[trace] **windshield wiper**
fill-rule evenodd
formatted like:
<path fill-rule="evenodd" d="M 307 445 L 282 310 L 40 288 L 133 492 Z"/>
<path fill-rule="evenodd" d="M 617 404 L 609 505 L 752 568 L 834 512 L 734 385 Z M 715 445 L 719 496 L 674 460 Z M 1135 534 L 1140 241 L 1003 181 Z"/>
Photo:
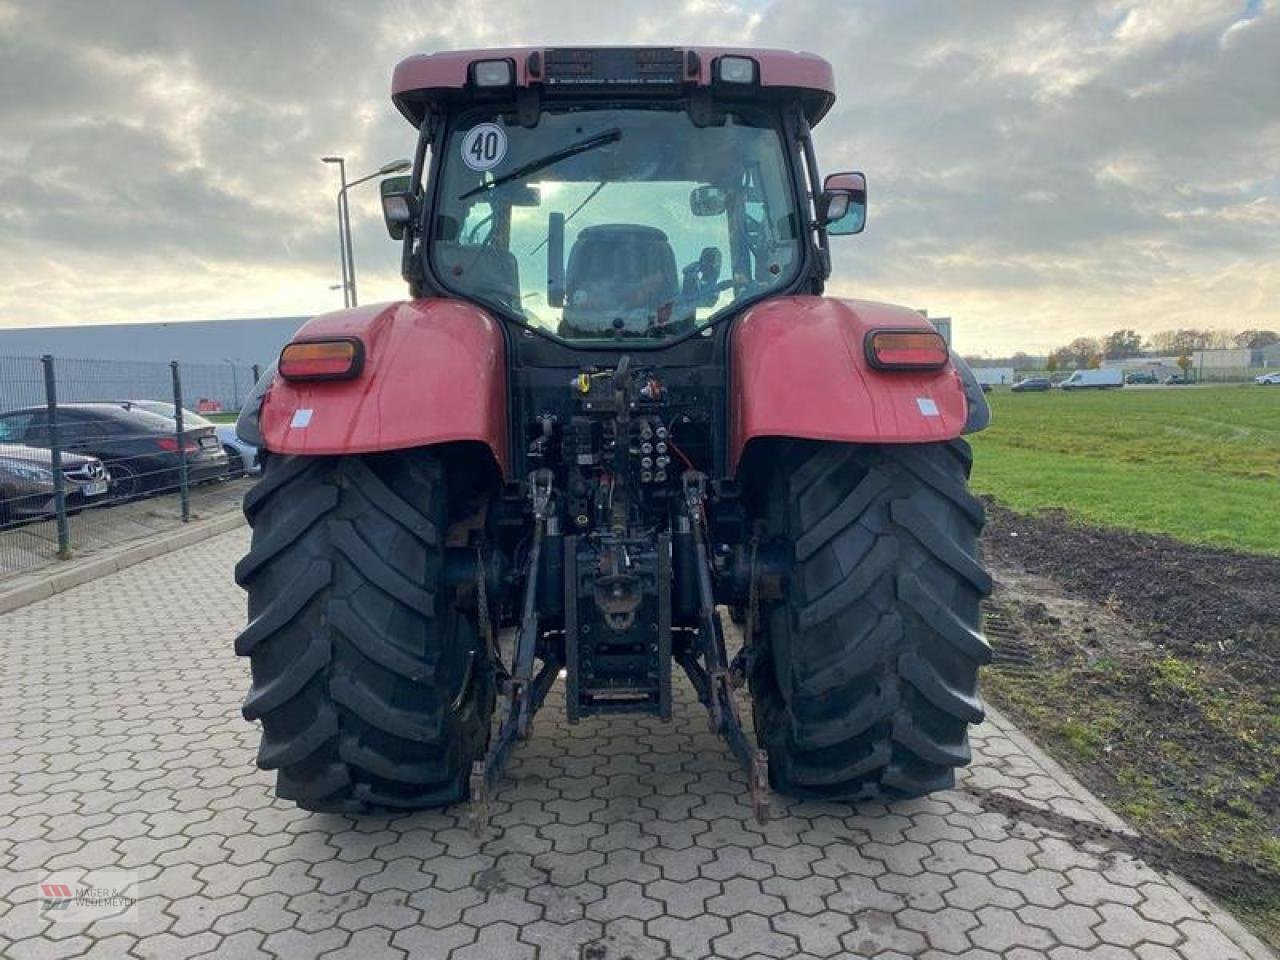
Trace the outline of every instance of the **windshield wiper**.
<path fill-rule="evenodd" d="M 504 175 L 465 192 L 458 197 L 460 201 L 493 189 L 505 184 L 528 176 L 565 159 L 622 139 L 622 132 L 621 128 L 611 128 L 593 136 L 569 145 L 535 160 L 529 162 Z"/>

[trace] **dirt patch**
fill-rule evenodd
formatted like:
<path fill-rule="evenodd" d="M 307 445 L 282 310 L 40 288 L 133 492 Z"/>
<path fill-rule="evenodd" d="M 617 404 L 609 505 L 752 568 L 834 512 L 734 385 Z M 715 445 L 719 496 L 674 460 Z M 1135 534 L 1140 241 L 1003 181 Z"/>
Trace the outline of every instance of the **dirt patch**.
<path fill-rule="evenodd" d="M 1280 559 L 1188 546 L 1168 538 L 1086 526 L 1060 515 L 1026 517 L 990 504 L 985 551 L 998 581 L 987 619 L 997 660 L 985 679 L 985 693 L 1139 831 L 1145 857 L 1173 868 L 1228 903 L 1273 945 L 1280 945 Z"/>
<path fill-rule="evenodd" d="M 1172 870 L 1203 888 L 1211 888 L 1220 896 L 1243 897 L 1258 889 L 1264 889 L 1280 884 L 1280 870 L 1272 870 L 1269 866 L 1182 848 L 1169 842 L 1140 834 L 1135 834 L 1060 814 L 1009 795 L 967 786 L 962 788 L 975 798 L 985 811 L 1000 813 L 1010 819 L 1059 834 L 1075 847 L 1088 851 L 1100 849 L 1107 852 L 1128 854 L 1159 870 Z"/>
<path fill-rule="evenodd" d="M 988 503 L 988 525 L 984 536 L 990 556 L 1000 564 L 1054 579 L 1073 594 L 1122 611 L 1127 619 L 1142 625 L 1144 638 L 1178 651 L 1243 654 L 1264 659 L 1274 667 L 1280 659 L 1280 558 L 1186 544 L 1169 537 L 1088 526 L 1054 510 L 1031 518 Z"/>

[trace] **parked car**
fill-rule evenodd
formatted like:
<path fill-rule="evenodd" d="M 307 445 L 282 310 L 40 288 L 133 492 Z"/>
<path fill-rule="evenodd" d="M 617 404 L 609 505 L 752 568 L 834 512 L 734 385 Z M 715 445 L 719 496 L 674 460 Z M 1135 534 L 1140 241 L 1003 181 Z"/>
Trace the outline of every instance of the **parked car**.
<path fill-rule="evenodd" d="M 1260 375 L 1254 378 L 1254 383 L 1261 385 L 1280 385 L 1280 371 L 1276 371 L 1269 373 Z"/>
<path fill-rule="evenodd" d="M 229 459 L 229 475 L 235 477 L 247 474 L 258 474 L 261 470 L 257 446 L 246 443 L 237 436 L 234 424 L 217 424 L 215 427 L 217 436 Z"/>
<path fill-rule="evenodd" d="M 180 453 L 173 420 L 139 408 L 111 402 L 59 404 L 58 411 L 59 434 L 63 450 L 100 459 L 113 477 L 112 498 L 124 500 L 149 492 L 173 489 L 179 484 Z M 189 481 L 193 483 L 223 477 L 229 465 L 212 425 L 184 427 L 182 441 L 187 460 Z M 11 441 L 37 447 L 48 447 L 51 442 L 47 407 L 41 405 L 0 413 L 0 432 Z"/>
<path fill-rule="evenodd" d="M 4 434 L 0 433 L 0 529 L 28 520 L 49 518 L 55 511 L 55 486 L 51 450 L 3 441 Z M 77 512 L 96 503 L 105 502 L 110 489 L 111 478 L 102 461 L 94 457 L 63 453 L 61 466 L 68 511 Z"/>
<path fill-rule="evenodd" d="M 1061 390 L 1070 391 L 1088 389 L 1110 389 L 1123 387 L 1125 381 L 1121 370 L 1114 368 L 1099 368 L 1097 369 L 1077 370 L 1061 383 Z"/>
<path fill-rule="evenodd" d="M 1163 380 L 1164 385 L 1187 385 L 1192 382 L 1186 375 L 1180 374 L 1171 374 Z"/>
<path fill-rule="evenodd" d="M 1011 388 L 1011 392 L 1040 392 L 1049 391 L 1052 387 L 1052 381 L 1047 377 L 1027 377 L 1013 384 Z"/>
<path fill-rule="evenodd" d="M 212 426 L 228 459 L 228 477 L 236 477 L 260 472 L 257 448 L 240 440 L 235 432 L 234 424 L 222 424 L 211 421 L 197 412 L 184 408 L 183 412 L 184 428 L 190 426 Z M 173 420 L 174 404 L 170 401 L 131 400 L 120 402 L 123 407 L 142 409 Z"/>
<path fill-rule="evenodd" d="M 1151 385 L 1160 383 L 1157 377 L 1153 372 L 1131 372 L 1125 376 L 1125 383 L 1132 385 L 1138 384 L 1143 385 Z"/>

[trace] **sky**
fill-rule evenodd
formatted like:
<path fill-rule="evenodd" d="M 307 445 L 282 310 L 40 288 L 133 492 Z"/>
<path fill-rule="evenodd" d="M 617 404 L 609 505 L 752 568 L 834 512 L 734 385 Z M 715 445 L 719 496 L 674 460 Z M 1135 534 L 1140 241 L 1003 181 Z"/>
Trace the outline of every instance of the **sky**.
<path fill-rule="evenodd" d="M 804 49 L 824 56 L 834 64 L 839 101 L 815 133 L 823 171 L 860 169 L 868 175 L 869 219 L 866 234 L 837 240 L 831 294 L 903 303 L 954 317 L 955 345 L 965 353 L 1042 352 L 1076 337 L 1131 327 L 1145 333 L 1175 327 L 1280 328 L 1280 12 L 1274 0 L 998 3 L 909 0 L 415 0 L 218 0 L 160 3 L 125 0 L 0 0 L 0 326 L 311 314 L 341 306 L 334 200 L 337 173 L 320 156 L 345 154 L 351 178 L 411 153 L 414 133 L 388 100 L 391 70 L 404 55 L 445 49 L 508 45 L 719 43 Z M 403 298 L 398 245 L 386 238 L 373 183 L 353 191 L 353 232 L 361 302 Z"/>

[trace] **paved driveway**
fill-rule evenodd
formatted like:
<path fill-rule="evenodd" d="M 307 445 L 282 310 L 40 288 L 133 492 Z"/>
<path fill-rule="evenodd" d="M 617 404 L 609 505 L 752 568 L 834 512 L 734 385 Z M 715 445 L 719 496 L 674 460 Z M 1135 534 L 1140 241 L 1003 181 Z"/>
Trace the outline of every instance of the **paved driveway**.
<path fill-rule="evenodd" d="M 566 726 L 558 701 L 541 714 L 534 740 L 519 747 L 508 781 L 493 803 L 494 830 L 483 842 L 469 836 L 461 811 L 362 819 L 304 813 L 270 798 L 269 776 L 253 766 L 257 732 L 238 717 L 248 669 L 230 650 L 244 607 L 230 570 L 248 540 L 236 531 L 0 617 L 0 953 L 5 957 L 326 957 L 575 958 L 614 960 L 668 957 L 1052 958 L 1225 960 L 1266 956 L 1230 921 L 1126 852 L 1116 821 L 997 716 L 977 731 L 975 762 L 959 790 L 888 808 L 778 802 L 778 818 L 761 828 L 752 821 L 738 774 L 684 686 L 673 724 L 625 718 Z M 139 878 L 136 917 L 125 922 L 42 919 L 38 884 L 52 876 L 106 868 L 130 871 Z"/>

